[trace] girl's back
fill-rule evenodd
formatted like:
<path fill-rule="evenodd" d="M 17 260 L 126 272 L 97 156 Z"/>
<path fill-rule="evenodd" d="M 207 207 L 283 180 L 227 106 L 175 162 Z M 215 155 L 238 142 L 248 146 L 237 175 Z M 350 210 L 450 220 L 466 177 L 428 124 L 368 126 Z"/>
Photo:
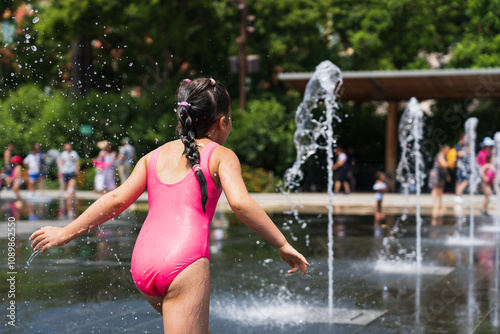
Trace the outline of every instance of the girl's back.
<path fill-rule="evenodd" d="M 203 257 L 209 259 L 209 237 L 210 225 L 221 191 L 217 188 L 212 180 L 209 165 L 211 154 L 217 148 L 218 144 L 207 139 L 200 148 L 200 166 L 207 182 L 208 198 L 204 212 L 202 207 L 200 187 L 197 179 L 194 170 L 188 167 L 186 159 L 182 155 L 182 143 L 176 141 L 168 143 L 152 152 L 149 158 L 147 169 L 147 183 L 149 211 L 135 245 L 132 260 L 132 273 L 134 280 L 143 293 L 154 296 L 165 295 L 169 285 L 178 274 L 191 263 Z"/>

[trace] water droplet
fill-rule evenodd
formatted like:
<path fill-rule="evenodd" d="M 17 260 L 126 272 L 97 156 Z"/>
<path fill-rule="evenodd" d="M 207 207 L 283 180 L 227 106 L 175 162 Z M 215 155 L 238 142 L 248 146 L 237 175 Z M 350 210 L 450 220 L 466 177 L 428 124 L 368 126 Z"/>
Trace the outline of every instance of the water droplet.
<path fill-rule="evenodd" d="M 39 19 L 40 18 L 36 17 L 35 18 L 34 17 L 32 21 L 35 25 L 39 20 Z"/>

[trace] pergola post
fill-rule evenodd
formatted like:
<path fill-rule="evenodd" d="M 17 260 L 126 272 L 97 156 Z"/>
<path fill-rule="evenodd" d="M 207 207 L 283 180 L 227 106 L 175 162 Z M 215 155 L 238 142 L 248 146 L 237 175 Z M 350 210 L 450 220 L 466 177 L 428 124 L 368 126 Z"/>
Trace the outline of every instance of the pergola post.
<path fill-rule="evenodd" d="M 394 191 L 395 181 L 395 171 L 397 164 L 397 149 L 398 145 L 397 130 L 398 124 L 397 101 L 389 101 L 389 103 L 386 120 L 386 130 L 385 157 L 385 172 L 387 176 L 387 182 L 389 183 L 389 187 Z"/>

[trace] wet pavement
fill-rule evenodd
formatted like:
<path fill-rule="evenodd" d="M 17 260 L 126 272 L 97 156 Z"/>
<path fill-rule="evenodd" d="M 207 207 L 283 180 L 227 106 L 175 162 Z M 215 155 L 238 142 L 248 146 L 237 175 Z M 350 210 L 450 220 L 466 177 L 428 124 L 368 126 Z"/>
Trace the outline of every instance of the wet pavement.
<path fill-rule="evenodd" d="M 415 233 L 415 220 L 411 213 L 405 221 L 398 215 L 388 215 L 384 220 L 375 220 L 371 214 L 345 214 L 337 209 L 334 218 L 334 315 L 330 318 L 327 305 L 328 283 L 326 216 L 320 211 L 314 214 L 301 214 L 299 223 L 291 215 L 276 213 L 269 214 L 294 246 L 306 256 L 311 264 L 308 276 L 283 274 L 287 268 L 270 245 L 238 221 L 234 214 L 218 212 L 215 217 L 211 237 L 211 333 L 496 333 L 500 333 L 500 233 L 482 232 L 482 227 L 494 225 L 494 217 L 475 216 L 477 244 L 446 243 L 453 238 L 466 239 L 468 235 L 468 212 L 466 207 L 456 212 L 460 216 L 446 215 L 439 219 L 423 216 L 423 265 L 450 269 L 418 272 L 414 267 Z M 32 231 L 43 225 L 64 225 L 70 221 L 68 214 L 78 215 L 90 202 L 80 197 L 79 205 L 71 209 L 57 201 L 27 204 L 17 211 L 16 230 L 16 327 L 10 327 L 5 320 L 1 325 L 1 333 L 162 333 L 162 319 L 138 293 L 129 274 L 131 253 L 145 213 L 137 202 L 139 210 L 126 212 L 94 231 L 64 246 L 35 257 L 30 266 L 25 265 L 31 252 L 27 238 Z M 0 285 L 1 309 L 6 310 L 9 301 L 7 284 Z M 2 218 L 12 215 L 13 202 L 1 201 Z M 293 197 L 316 203 L 324 200 L 321 193 Z M 371 201 L 372 194 L 352 196 L 336 195 L 349 203 L 354 199 Z M 278 203 L 277 194 L 254 196 L 259 201 Z M 1 232 L 0 249 L 4 259 L 9 242 Z M 8 278 L 8 266 L 1 262 L 2 283 Z M 0 225 L 2 232 L 8 228 L 5 219 Z M 381 270 L 381 264 L 386 267 L 405 270 Z"/>

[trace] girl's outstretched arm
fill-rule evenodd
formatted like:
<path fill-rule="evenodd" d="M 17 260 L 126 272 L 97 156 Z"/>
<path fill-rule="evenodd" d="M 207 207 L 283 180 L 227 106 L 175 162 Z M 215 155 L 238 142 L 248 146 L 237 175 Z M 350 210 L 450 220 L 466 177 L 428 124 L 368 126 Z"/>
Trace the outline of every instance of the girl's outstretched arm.
<path fill-rule="evenodd" d="M 75 238 L 80 236 L 119 214 L 131 205 L 146 189 L 146 175 L 147 169 L 146 156 L 140 159 L 129 178 L 119 187 L 101 197 L 88 208 L 75 220 L 66 226 L 61 228 L 49 226 L 46 226 L 34 232 L 29 239 L 32 243 L 32 248 L 39 250 L 43 253 L 48 249 L 57 246 L 64 245 Z"/>
<path fill-rule="evenodd" d="M 242 179 L 240 162 L 236 155 L 229 149 L 221 147 L 218 171 L 219 178 L 229 204 L 234 212 L 241 221 L 272 244 L 278 248 L 279 256 L 292 267 L 287 273 L 293 273 L 300 270 L 302 274 L 306 274 L 308 263 L 304 256 L 295 250 L 287 241 L 285 237 L 255 200 L 251 198 Z"/>

